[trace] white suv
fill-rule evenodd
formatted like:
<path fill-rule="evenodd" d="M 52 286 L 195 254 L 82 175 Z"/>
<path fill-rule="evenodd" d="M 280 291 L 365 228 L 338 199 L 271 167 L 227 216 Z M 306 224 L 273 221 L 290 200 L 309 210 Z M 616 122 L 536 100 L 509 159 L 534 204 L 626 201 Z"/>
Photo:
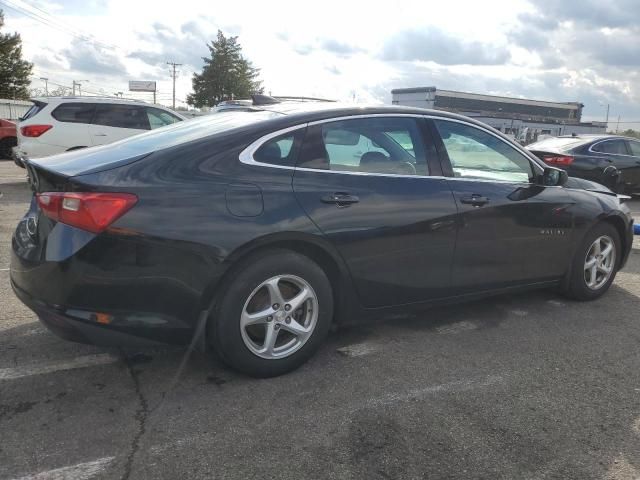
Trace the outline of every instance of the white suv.
<path fill-rule="evenodd" d="M 22 166 L 22 158 L 37 158 L 77 149 L 106 144 L 135 135 L 142 132 L 185 120 L 183 116 L 163 107 L 132 100 L 84 96 L 86 97 L 45 97 L 32 99 L 34 104 L 17 125 L 17 138 L 18 144 L 14 149 L 14 157 L 18 165 Z"/>

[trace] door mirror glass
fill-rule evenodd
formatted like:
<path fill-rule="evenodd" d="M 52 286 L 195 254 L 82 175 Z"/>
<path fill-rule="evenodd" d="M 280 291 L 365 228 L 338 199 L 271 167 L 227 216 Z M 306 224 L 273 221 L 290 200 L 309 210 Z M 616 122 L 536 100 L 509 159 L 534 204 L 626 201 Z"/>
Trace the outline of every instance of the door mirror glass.
<path fill-rule="evenodd" d="M 542 182 L 544 186 L 561 186 L 565 184 L 568 180 L 568 175 L 566 171 L 552 167 L 548 167 L 544 169 L 542 177 Z"/>

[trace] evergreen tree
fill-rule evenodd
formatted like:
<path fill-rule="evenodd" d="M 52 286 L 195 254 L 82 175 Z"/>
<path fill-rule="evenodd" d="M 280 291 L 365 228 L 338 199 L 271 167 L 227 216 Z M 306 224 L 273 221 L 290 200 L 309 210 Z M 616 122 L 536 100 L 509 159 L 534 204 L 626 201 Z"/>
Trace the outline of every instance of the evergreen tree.
<path fill-rule="evenodd" d="M 0 98 L 19 99 L 29 99 L 29 94 L 30 76 L 32 71 L 33 64 L 22 59 L 22 43 L 19 33 L 5 34 L 1 32 L 4 22 L 4 16 L 2 10 L 0 10 Z"/>
<path fill-rule="evenodd" d="M 187 103 L 197 107 L 214 106 L 221 101 L 236 98 L 246 98 L 255 93 L 263 93 L 262 82 L 258 80 L 259 72 L 242 54 L 242 49 L 237 36 L 227 37 L 219 30 L 216 39 L 208 46 L 210 53 L 210 58 L 203 58 L 204 66 L 201 74 L 194 73 L 192 81 L 194 93 L 187 96 Z"/>

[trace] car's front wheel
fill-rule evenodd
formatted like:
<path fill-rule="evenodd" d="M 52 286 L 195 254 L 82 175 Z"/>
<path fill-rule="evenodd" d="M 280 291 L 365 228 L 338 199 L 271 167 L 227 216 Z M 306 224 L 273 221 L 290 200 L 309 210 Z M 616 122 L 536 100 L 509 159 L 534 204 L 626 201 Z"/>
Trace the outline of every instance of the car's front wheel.
<path fill-rule="evenodd" d="M 272 250 L 246 260 L 237 268 L 229 286 L 222 291 L 214 309 L 209 330 L 209 337 L 214 348 L 225 363 L 246 374 L 258 377 L 276 376 L 293 370 L 308 360 L 321 344 L 328 332 L 333 314 L 333 296 L 329 281 L 323 270 L 308 258 L 297 253 L 284 250 Z"/>
<path fill-rule="evenodd" d="M 579 300 L 592 300 L 598 298 L 608 290 L 616 275 L 621 251 L 620 247 L 621 243 L 618 231 L 609 223 L 600 223 L 588 232 L 575 254 L 568 284 L 565 293 L 572 298 Z"/>

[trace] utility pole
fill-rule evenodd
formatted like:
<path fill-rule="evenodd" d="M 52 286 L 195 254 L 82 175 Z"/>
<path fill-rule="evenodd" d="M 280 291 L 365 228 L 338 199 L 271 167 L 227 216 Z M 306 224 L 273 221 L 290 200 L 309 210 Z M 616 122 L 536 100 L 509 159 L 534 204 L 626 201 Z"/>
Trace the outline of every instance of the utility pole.
<path fill-rule="evenodd" d="M 172 103 L 172 107 L 175 111 L 175 93 L 176 73 L 176 67 L 183 65 L 173 62 L 167 62 L 168 65 L 172 66 L 172 72 L 171 74 L 173 82 L 173 88 Z M 155 91 L 154 93 L 154 98 L 155 96 Z"/>
<path fill-rule="evenodd" d="M 45 83 L 45 96 L 49 97 L 48 88 L 48 78 L 44 77 L 40 77 L 40 80 L 43 80 Z"/>
<path fill-rule="evenodd" d="M 76 91 L 76 85 L 78 88 L 79 96 L 82 96 L 81 89 L 82 82 L 89 82 L 88 80 L 84 80 L 76 81 L 74 79 L 72 83 L 73 87 L 73 94 L 75 97 Z"/>
<path fill-rule="evenodd" d="M 606 115 L 605 123 L 607 124 L 608 127 L 609 114 L 610 104 L 607 104 Z"/>
<path fill-rule="evenodd" d="M 617 135 L 619 131 L 620 118 L 620 115 L 619 115 L 617 120 L 616 133 Z"/>

